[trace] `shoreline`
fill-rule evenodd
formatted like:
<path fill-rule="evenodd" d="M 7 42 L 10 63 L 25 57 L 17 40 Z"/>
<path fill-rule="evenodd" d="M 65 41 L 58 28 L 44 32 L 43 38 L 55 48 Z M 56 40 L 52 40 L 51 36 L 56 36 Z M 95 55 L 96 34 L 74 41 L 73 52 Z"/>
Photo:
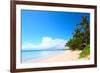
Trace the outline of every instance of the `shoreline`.
<path fill-rule="evenodd" d="M 89 58 L 83 58 L 79 59 L 80 53 L 81 51 L 78 50 L 74 51 L 70 50 L 66 50 L 65 52 L 64 50 L 64 53 L 59 54 L 46 57 L 38 59 L 33 59 L 26 61 L 25 60 L 25 64 L 27 62 L 33 63 L 31 62 L 61 62 L 72 61 L 76 61 L 85 60 L 89 60 Z M 24 62 L 24 61 L 23 60 L 23 62 Z"/>

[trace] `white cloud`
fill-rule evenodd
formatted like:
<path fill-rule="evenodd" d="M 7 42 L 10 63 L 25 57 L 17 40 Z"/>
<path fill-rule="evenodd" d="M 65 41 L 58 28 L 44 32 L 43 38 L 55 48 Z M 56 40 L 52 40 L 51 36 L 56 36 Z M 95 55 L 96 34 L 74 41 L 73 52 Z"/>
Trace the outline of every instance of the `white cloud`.
<path fill-rule="evenodd" d="M 67 41 L 62 39 L 54 39 L 50 37 L 43 37 L 40 44 L 28 43 L 24 44 L 23 46 L 22 44 L 22 49 L 25 50 L 34 50 L 47 49 L 64 49 L 65 47 L 65 45 Z"/>

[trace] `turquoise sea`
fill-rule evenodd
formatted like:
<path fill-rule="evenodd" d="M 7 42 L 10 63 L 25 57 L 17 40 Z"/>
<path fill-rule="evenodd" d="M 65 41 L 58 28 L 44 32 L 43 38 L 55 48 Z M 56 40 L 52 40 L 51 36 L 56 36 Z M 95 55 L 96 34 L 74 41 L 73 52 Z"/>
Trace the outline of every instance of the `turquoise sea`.
<path fill-rule="evenodd" d="M 53 56 L 54 54 L 54 56 L 58 54 L 64 53 L 64 50 L 22 50 L 21 53 L 21 60 L 22 62 L 27 61 L 33 59 L 45 58 L 46 57 Z"/>

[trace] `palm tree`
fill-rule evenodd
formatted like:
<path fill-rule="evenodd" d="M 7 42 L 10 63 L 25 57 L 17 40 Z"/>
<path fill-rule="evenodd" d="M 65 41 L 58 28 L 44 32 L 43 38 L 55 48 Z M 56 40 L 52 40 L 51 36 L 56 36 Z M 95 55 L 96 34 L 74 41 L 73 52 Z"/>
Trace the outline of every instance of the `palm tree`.
<path fill-rule="evenodd" d="M 89 43 L 90 37 L 90 27 L 86 16 L 83 16 L 82 19 L 80 26 L 81 24 L 81 30 L 83 33 L 83 39 L 84 37 L 83 41 L 84 39 L 84 43 L 89 44 L 90 42 Z"/>
<path fill-rule="evenodd" d="M 70 48 L 75 50 L 76 49 L 83 49 L 87 46 L 86 45 L 90 43 L 90 29 L 88 28 L 90 28 L 88 20 L 86 16 L 83 16 L 81 21 L 80 24 L 77 25 L 75 31 L 74 29 L 73 38 L 70 39 L 66 44 L 66 46 L 69 46 Z"/>

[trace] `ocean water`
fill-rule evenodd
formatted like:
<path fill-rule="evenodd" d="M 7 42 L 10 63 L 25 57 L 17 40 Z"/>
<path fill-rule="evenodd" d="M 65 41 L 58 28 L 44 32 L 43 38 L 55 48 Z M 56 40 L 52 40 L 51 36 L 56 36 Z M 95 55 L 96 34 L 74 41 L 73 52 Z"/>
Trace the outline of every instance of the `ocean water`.
<path fill-rule="evenodd" d="M 27 61 L 32 59 L 36 60 L 34 59 L 46 58 L 44 57 L 54 56 L 52 55 L 56 56 L 55 55 L 64 53 L 64 50 L 22 50 L 21 53 L 21 60 L 22 62 Z"/>

